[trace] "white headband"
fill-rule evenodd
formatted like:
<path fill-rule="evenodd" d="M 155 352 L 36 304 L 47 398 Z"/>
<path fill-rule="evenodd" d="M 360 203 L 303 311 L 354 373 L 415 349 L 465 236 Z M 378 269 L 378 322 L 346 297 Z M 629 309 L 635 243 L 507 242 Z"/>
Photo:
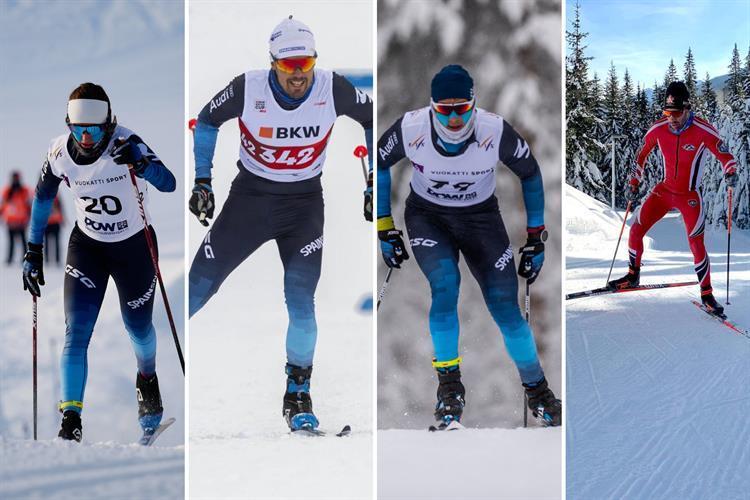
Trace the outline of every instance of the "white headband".
<path fill-rule="evenodd" d="M 68 116 L 70 124 L 98 124 L 106 122 L 109 109 L 109 104 L 105 101 L 90 99 L 75 99 L 68 102 Z"/>

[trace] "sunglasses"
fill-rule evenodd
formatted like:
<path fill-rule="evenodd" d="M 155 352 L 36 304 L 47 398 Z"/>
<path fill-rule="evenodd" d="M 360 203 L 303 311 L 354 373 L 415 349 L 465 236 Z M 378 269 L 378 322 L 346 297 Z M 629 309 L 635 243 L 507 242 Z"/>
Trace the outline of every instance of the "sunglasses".
<path fill-rule="evenodd" d="M 663 110 L 663 114 L 664 116 L 673 117 L 680 117 L 685 111 L 684 109 L 680 110 L 673 110 L 669 109 L 671 110 Z"/>
<path fill-rule="evenodd" d="M 69 128 L 74 137 L 78 142 L 82 142 L 83 138 L 83 134 L 86 133 L 90 135 L 94 143 L 99 142 L 104 136 L 105 132 L 103 124 L 91 125 L 84 125 L 70 124 Z"/>
<path fill-rule="evenodd" d="M 279 59 L 274 59 L 277 68 L 285 73 L 293 73 L 298 69 L 302 72 L 308 72 L 314 68 L 316 61 L 316 57 L 312 56 L 307 56 L 303 57 L 299 57 Z"/>
<path fill-rule="evenodd" d="M 450 104 L 438 103 L 432 102 L 432 107 L 435 112 L 441 115 L 448 116 L 455 112 L 456 114 L 461 115 L 465 114 L 473 109 L 475 102 L 473 98 L 471 101 L 462 102 L 460 103 Z"/>

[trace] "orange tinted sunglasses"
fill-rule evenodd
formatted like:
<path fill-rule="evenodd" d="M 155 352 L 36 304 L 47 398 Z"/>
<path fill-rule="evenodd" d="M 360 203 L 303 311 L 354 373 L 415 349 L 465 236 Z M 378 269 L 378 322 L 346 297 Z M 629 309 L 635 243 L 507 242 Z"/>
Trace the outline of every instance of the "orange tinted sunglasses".
<path fill-rule="evenodd" d="M 673 117 L 678 117 L 682 115 L 685 111 L 684 109 L 680 110 L 663 110 L 663 114 L 664 116 Z"/>
<path fill-rule="evenodd" d="M 474 106 L 474 100 L 458 103 L 454 104 L 450 104 L 438 103 L 432 102 L 432 106 L 436 113 L 447 116 L 451 115 L 454 112 L 461 116 L 471 110 Z"/>
<path fill-rule="evenodd" d="M 298 68 L 302 73 L 312 70 L 316 62 L 316 58 L 313 56 L 306 56 L 304 57 L 298 57 L 279 59 L 274 60 L 278 69 L 285 73 L 294 73 Z"/>

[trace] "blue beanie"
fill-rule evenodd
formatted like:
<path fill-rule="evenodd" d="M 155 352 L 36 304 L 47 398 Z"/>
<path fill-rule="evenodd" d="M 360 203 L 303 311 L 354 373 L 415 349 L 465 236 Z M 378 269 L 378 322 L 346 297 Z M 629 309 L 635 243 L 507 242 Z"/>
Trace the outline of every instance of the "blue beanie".
<path fill-rule="evenodd" d="M 461 65 L 447 65 L 440 70 L 433 78 L 431 84 L 431 96 L 433 101 L 437 102 L 444 99 L 459 98 L 470 100 L 474 97 L 473 80 L 469 73 Z"/>

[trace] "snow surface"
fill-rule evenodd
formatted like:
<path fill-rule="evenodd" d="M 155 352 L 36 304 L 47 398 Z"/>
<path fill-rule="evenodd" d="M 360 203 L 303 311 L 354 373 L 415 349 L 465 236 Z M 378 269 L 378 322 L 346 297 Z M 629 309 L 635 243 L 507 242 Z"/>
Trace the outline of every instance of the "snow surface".
<path fill-rule="evenodd" d="M 700 300 L 698 286 L 578 299 L 567 303 L 567 499 L 614 498 L 746 498 L 750 486 L 750 452 L 747 416 L 750 412 L 750 341 L 706 316 L 690 300 Z M 566 185 L 566 205 L 567 293 L 604 285 L 623 216 L 571 187 Z M 679 214 L 669 214 L 649 231 L 650 243 L 644 254 L 641 282 L 645 284 L 696 279 L 683 223 Z M 733 230 L 730 305 L 725 309 L 728 317 L 746 328 L 750 325 L 750 232 Z M 718 301 L 725 302 L 726 233 L 708 229 L 705 242 L 712 262 L 712 279 Z M 627 227 L 612 277 L 621 276 L 627 263 Z"/>
<path fill-rule="evenodd" d="M 0 101 L 0 182 L 6 183 L 11 169 L 21 169 L 25 183 L 33 189 L 51 138 L 65 132 L 65 107 L 70 90 L 86 80 L 104 85 L 120 123 L 135 130 L 156 152 L 177 177 L 176 193 L 150 192 L 150 209 L 159 241 L 161 270 L 183 346 L 184 260 L 183 131 L 179 125 L 184 121 L 183 6 L 180 2 L 77 2 L 75 17 L 68 3 L 5 2 L 0 3 Z M 135 395 L 136 362 L 120 314 L 115 287 L 111 282 L 88 351 L 88 379 L 83 416 L 83 444 L 54 442 L 61 421 L 56 406 L 59 396 L 59 360 L 64 340 L 63 267 L 45 265 L 46 286 L 42 288 L 38 317 L 39 443 L 32 443 L 31 297 L 21 288 L 21 266 L 17 263 L 0 267 L 0 333 L 4 345 L 0 351 L 0 498 L 39 497 L 123 498 L 138 487 L 143 497 L 182 498 L 184 487 L 184 384 L 160 293 L 155 297 L 154 320 L 158 341 L 157 367 L 166 417 L 175 416 L 177 420 L 149 450 L 131 446 L 140 436 Z M 74 215 L 71 193 L 63 184 L 59 190 L 67 221 L 61 232 L 62 262 Z M 4 258 L 8 237 L 4 227 L 0 228 L 0 248 Z"/>
<path fill-rule="evenodd" d="M 519 428 L 515 429 L 477 429 L 432 433 L 422 430 L 378 430 L 378 496 L 381 500 L 410 499 L 547 499 L 561 498 L 561 443 L 562 433 L 559 428 Z"/>
<path fill-rule="evenodd" d="M 348 438 L 291 436 L 280 413 L 285 384 L 285 335 L 288 321 L 283 295 L 282 268 L 275 243 L 263 245 L 231 274 L 215 297 L 190 321 L 190 395 L 189 496 L 196 498 L 218 497 L 291 498 L 371 498 L 373 481 L 373 408 L 372 317 L 355 309 L 362 297 L 372 290 L 372 259 L 374 244 L 371 224 L 362 218 L 362 193 L 364 186 L 360 163 L 351 152 L 365 140 L 361 126 L 343 116 L 334 126 L 322 179 L 326 221 L 322 273 L 316 295 L 318 337 L 312 382 L 312 398 L 322 429 L 334 434 L 350 423 L 354 433 Z M 371 2 L 273 3 L 190 2 L 190 114 L 194 117 L 211 97 L 237 75 L 249 69 L 268 68 L 267 37 L 275 25 L 291 13 L 315 32 L 319 68 L 372 68 Z M 230 184 L 237 172 L 238 130 L 234 120 L 221 127 L 214 159 L 213 186 L 219 208 L 227 197 Z M 190 261 L 207 231 L 191 217 L 189 224 Z M 339 19 L 353 19 L 357 22 L 341 23 Z"/>

